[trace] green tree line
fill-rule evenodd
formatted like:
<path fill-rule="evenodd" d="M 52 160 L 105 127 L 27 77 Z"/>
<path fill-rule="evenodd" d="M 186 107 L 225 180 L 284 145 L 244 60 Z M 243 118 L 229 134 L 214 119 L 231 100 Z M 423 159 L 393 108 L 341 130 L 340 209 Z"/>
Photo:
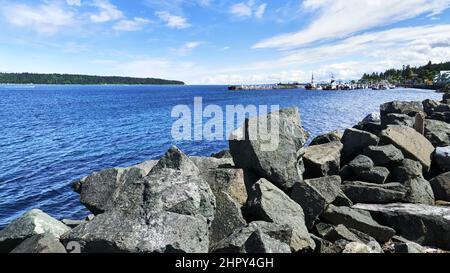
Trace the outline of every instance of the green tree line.
<path fill-rule="evenodd" d="M 107 76 L 71 75 L 73 74 L 47 74 L 25 73 L 0 73 L 0 83 L 5 84 L 73 84 L 88 85 L 117 84 L 142 85 L 184 85 L 184 82 L 179 81 L 150 78 L 137 78 L 129 77 Z"/>
<path fill-rule="evenodd" d="M 410 65 L 406 65 L 401 69 L 390 69 L 380 73 L 375 72 L 371 74 L 364 74 L 361 81 L 368 82 L 376 82 L 386 80 L 390 82 L 399 84 L 404 83 L 409 83 L 422 84 L 427 82 L 431 82 L 439 75 L 440 71 L 446 70 L 450 70 L 450 62 L 445 62 L 437 64 L 433 64 L 431 61 L 426 65 L 417 67 L 411 67 Z"/>

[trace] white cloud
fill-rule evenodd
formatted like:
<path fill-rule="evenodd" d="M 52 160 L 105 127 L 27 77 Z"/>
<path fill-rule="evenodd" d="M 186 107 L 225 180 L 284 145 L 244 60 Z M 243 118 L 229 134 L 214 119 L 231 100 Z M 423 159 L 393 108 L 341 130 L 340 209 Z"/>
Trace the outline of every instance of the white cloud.
<path fill-rule="evenodd" d="M 93 0 L 92 5 L 98 8 L 99 12 L 95 14 L 91 14 L 90 17 L 91 21 L 97 23 L 101 23 L 110 21 L 114 21 L 123 18 L 123 14 L 121 10 L 119 10 L 116 6 L 112 4 L 107 0 Z"/>
<path fill-rule="evenodd" d="M 372 0 L 363 1 L 359 0 L 305 0 L 302 5 L 304 11 L 313 13 L 316 18 L 308 27 L 295 33 L 290 33 L 277 36 L 267 39 L 256 44 L 253 48 L 279 48 L 283 49 L 301 46 L 317 41 L 331 39 L 342 38 L 357 32 L 379 26 L 382 26 L 412 18 L 425 14 L 429 16 L 433 16 L 442 12 L 450 6 L 450 0 L 392 0 L 388 1 Z"/>
<path fill-rule="evenodd" d="M 66 3 L 71 6 L 79 6 L 77 7 L 81 6 L 81 0 L 66 0 Z"/>
<path fill-rule="evenodd" d="M 58 32 L 61 28 L 69 26 L 73 24 L 75 15 L 71 10 L 67 10 L 56 4 L 47 3 L 35 6 L 23 4 L 7 4 L 0 8 L 1 13 L 6 21 L 13 26 L 32 29 L 40 34 L 48 35 L 52 35 Z"/>
<path fill-rule="evenodd" d="M 190 54 L 195 48 L 197 48 L 206 43 L 203 41 L 191 41 L 193 42 L 188 42 L 178 48 L 172 48 L 171 51 L 178 55 L 182 56 L 186 56 Z"/>
<path fill-rule="evenodd" d="M 230 13 L 234 16 L 238 18 L 249 18 L 254 17 L 260 19 L 262 18 L 265 12 L 267 7 L 267 3 L 263 3 L 259 5 L 256 4 L 254 0 L 248 0 L 250 1 L 238 3 L 231 6 L 230 11 Z"/>
<path fill-rule="evenodd" d="M 183 29 L 187 28 L 191 26 L 188 22 L 187 19 L 181 16 L 174 15 L 168 12 L 164 11 L 160 11 L 155 14 L 164 22 L 165 22 L 168 27 L 178 29 Z"/>
<path fill-rule="evenodd" d="M 137 31 L 141 30 L 147 25 L 150 23 L 150 20 L 143 18 L 137 17 L 131 20 L 122 20 L 116 23 L 113 27 L 114 30 L 123 31 Z"/>

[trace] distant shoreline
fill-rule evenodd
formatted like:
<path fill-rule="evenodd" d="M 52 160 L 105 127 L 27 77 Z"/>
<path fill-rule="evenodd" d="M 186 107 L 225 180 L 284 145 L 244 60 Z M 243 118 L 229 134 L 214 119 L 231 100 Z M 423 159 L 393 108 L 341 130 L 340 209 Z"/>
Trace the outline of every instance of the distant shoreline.
<path fill-rule="evenodd" d="M 155 78 L 137 78 L 133 77 L 111 76 L 82 75 L 74 74 L 50 74 L 28 73 L 0 73 L 0 84 L 19 85 L 17 84 L 26 85 L 185 85 L 185 83 L 181 81 Z"/>

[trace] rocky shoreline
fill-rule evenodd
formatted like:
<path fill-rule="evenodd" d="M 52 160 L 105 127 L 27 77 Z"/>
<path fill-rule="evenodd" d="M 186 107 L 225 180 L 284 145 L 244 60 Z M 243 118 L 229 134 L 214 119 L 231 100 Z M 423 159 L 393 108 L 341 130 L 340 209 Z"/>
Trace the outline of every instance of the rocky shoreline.
<path fill-rule="evenodd" d="M 149 161 L 127 168 L 117 168 L 94 173 L 74 183 L 73 188 L 80 196 L 80 202 L 93 213 L 83 220 L 56 220 L 39 210 L 33 210 L 16 219 L 0 232 L 0 252 L 27 253 L 62 253 L 73 252 L 96 253 L 322 253 L 434 253 L 450 251 L 450 96 L 445 94 L 442 101 L 406 102 L 395 101 L 380 106 L 380 112 L 369 115 L 359 124 L 343 133 L 333 132 L 317 137 L 307 146 L 308 133 L 302 128 L 298 109 L 286 109 L 270 114 L 269 118 L 277 118 L 281 125 L 279 148 L 275 151 L 264 151 L 260 140 L 230 140 L 230 149 L 208 157 L 189 157 L 174 146 L 158 161 Z M 246 121 L 243 130 L 247 136 L 253 133 L 248 129 L 257 118 Z"/>

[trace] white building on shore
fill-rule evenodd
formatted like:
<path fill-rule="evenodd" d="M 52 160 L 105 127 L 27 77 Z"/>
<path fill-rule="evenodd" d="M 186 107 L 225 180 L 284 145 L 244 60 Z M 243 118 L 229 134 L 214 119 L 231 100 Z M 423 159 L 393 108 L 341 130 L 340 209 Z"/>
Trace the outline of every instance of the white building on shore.
<path fill-rule="evenodd" d="M 436 77 L 434 81 L 436 82 L 434 83 L 445 84 L 449 84 L 450 82 L 450 70 L 446 71 L 440 71 L 440 74 L 437 76 Z"/>

